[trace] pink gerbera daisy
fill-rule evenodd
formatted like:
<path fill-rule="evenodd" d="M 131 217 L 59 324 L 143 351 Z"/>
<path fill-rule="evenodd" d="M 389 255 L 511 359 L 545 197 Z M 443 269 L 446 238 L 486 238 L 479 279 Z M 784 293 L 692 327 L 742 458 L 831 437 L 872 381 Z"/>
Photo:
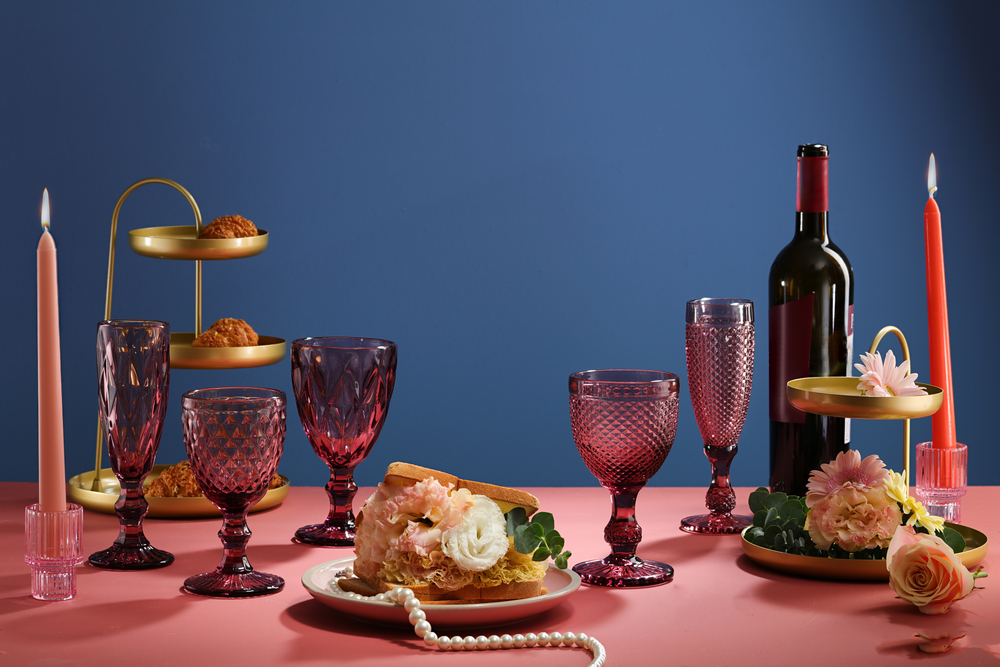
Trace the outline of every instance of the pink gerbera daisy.
<path fill-rule="evenodd" d="M 887 397 L 894 397 L 926 395 L 926 391 L 915 384 L 918 375 L 914 373 L 908 373 L 909 367 L 909 360 L 905 360 L 897 367 L 893 351 L 888 350 L 884 362 L 877 350 L 874 354 L 868 353 L 861 355 L 862 364 L 854 364 L 858 371 L 862 373 L 857 389 L 862 391 L 866 396 Z"/>
<path fill-rule="evenodd" d="M 875 455 L 871 455 L 862 460 L 859 451 L 850 450 L 839 453 L 833 462 L 821 465 L 821 470 L 814 470 L 811 474 L 807 486 L 806 505 L 810 508 L 828 496 L 847 486 L 853 486 L 863 493 L 889 480 L 889 474 L 880 458 Z"/>

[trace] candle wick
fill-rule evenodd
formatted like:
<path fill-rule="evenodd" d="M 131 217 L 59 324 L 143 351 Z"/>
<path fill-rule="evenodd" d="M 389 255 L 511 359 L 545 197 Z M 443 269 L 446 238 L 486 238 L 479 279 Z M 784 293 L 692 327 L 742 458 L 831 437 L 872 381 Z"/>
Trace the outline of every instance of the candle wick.
<path fill-rule="evenodd" d="M 935 194 L 938 189 L 936 186 L 933 186 L 929 188 L 929 197 L 933 199 Z"/>

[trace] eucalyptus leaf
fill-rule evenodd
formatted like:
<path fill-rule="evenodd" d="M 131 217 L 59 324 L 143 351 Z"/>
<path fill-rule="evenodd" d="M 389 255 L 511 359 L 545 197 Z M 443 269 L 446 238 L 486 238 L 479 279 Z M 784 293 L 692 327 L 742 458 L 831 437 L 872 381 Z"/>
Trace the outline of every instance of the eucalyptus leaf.
<path fill-rule="evenodd" d="M 751 512 L 756 515 L 759 511 L 767 509 L 764 504 L 764 500 L 769 494 L 768 488 L 763 487 L 759 487 L 749 495 L 748 502 Z"/>
<path fill-rule="evenodd" d="M 528 521 L 525 509 L 521 507 L 515 507 L 505 514 L 506 522 L 506 532 L 509 537 L 513 536 L 517 527 L 524 524 Z"/>
<path fill-rule="evenodd" d="M 763 528 L 765 524 L 767 513 L 767 509 L 762 509 L 754 512 L 753 522 L 752 526 Z"/>
<path fill-rule="evenodd" d="M 768 510 L 764 524 L 765 528 L 769 527 L 773 525 L 777 525 L 779 521 L 779 513 L 777 509 L 772 507 Z"/>
<path fill-rule="evenodd" d="M 769 509 L 780 507 L 787 499 L 787 494 L 781 492 L 777 492 L 768 495 L 764 500 L 765 506 Z"/>
<path fill-rule="evenodd" d="M 531 523 L 541 525 L 546 533 L 550 532 L 554 530 L 554 518 L 552 514 L 548 512 L 538 512 L 531 518 Z"/>

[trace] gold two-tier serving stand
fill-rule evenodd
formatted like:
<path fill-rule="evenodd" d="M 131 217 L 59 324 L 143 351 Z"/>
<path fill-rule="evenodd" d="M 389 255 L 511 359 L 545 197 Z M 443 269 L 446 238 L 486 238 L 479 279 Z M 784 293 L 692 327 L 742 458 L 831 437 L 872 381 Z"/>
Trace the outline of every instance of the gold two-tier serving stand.
<path fill-rule="evenodd" d="M 904 476 L 909 487 L 911 466 L 910 445 L 910 419 L 933 415 L 943 404 L 943 390 L 932 385 L 916 383 L 928 393 L 920 396 L 888 397 L 865 396 L 858 388 L 859 377 L 808 377 L 787 382 L 787 394 L 790 402 L 798 409 L 809 413 L 842 418 L 890 420 L 904 420 Z M 802 576 L 832 579 L 880 581 L 889 579 L 884 560 L 862 560 L 823 558 L 783 553 L 758 546 L 747 540 L 744 533 L 742 544 L 744 553 L 757 563 L 774 570 Z M 966 550 L 958 555 L 966 567 L 973 568 L 985 558 L 988 547 L 988 540 L 985 534 L 969 527 L 955 524 L 947 524 L 962 534 L 966 541 Z M 905 362 L 910 360 L 909 346 L 901 330 L 894 326 L 886 326 L 878 332 L 868 351 L 873 355 L 886 334 L 893 333 L 899 340 Z"/>
<path fill-rule="evenodd" d="M 191 206 L 195 219 L 195 225 L 140 228 L 129 232 L 129 246 L 138 255 L 160 259 L 187 260 L 195 261 L 195 315 L 194 332 L 172 332 L 170 342 L 170 364 L 172 369 L 228 369 L 257 367 L 279 363 L 285 356 L 288 347 L 284 339 L 260 335 L 257 346 L 216 348 L 210 347 L 193 347 L 192 342 L 202 331 L 202 261 L 248 258 L 262 253 L 268 246 L 269 235 L 265 229 L 258 229 L 258 236 L 232 239 L 200 239 L 202 220 L 200 209 L 191 194 L 176 182 L 163 178 L 145 178 L 129 186 L 118 199 L 112 215 L 104 319 L 111 320 L 111 308 L 118 218 L 122 205 L 131 193 L 142 186 L 155 183 L 168 185 L 182 194 Z M 98 423 L 95 470 L 71 477 L 68 483 L 68 495 L 71 500 L 89 509 L 110 513 L 114 512 L 118 481 L 109 469 L 102 469 L 103 433 Z M 218 513 L 205 498 L 149 498 L 150 516 L 195 516 Z M 254 507 L 254 511 L 277 505 L 287 494 L 289 482 L 285 478 L 283 486 L 272 490 Z M 155 477 L 165 466 L 156 466 L 149 479 Z"/>

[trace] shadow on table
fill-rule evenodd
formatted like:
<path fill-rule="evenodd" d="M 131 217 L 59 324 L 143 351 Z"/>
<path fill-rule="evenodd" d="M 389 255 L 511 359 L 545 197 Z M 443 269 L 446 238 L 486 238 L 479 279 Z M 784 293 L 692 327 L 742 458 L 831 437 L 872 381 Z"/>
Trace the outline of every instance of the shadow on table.
<path fill-rule="evenodd" d="M 638 557 L 664 562 L 676 568 L 680 564 L 695 560 L 703 559 L 706 555 L 716 552 L 732 551 L 734 556 L 738 553 L 742 553 L 739 542 L 740 536 L 706 536 L 683 533 L 678 527 L 677 535 L 664 538 L 650 540 L 644 539 L 639 545 L 636 553 Z"/>
<path fill-rule="evenodd" d="M 56 645 L 71 646 L 94 638 L 94 636 L 127 635 L 137 630 L 158 624 L 184 611 L 186 606 L 167 599 L 124 599 L 106 603 L 90 604 L 79 598 L 70 601 L 44 602 L 36 600 L 28 594 L 0 599 L 0 618 L 7 617 L 3 623 L 3 629 L 15 632 L 21 644 Z M 46 609 L 45 623 L 32 622 L 30 615 L 23 613 L 36 609 L 41 605 L 56 605 L 53 610 Z M 18 618 L 23 618 L 24 622 L 19 623 Z"/>

